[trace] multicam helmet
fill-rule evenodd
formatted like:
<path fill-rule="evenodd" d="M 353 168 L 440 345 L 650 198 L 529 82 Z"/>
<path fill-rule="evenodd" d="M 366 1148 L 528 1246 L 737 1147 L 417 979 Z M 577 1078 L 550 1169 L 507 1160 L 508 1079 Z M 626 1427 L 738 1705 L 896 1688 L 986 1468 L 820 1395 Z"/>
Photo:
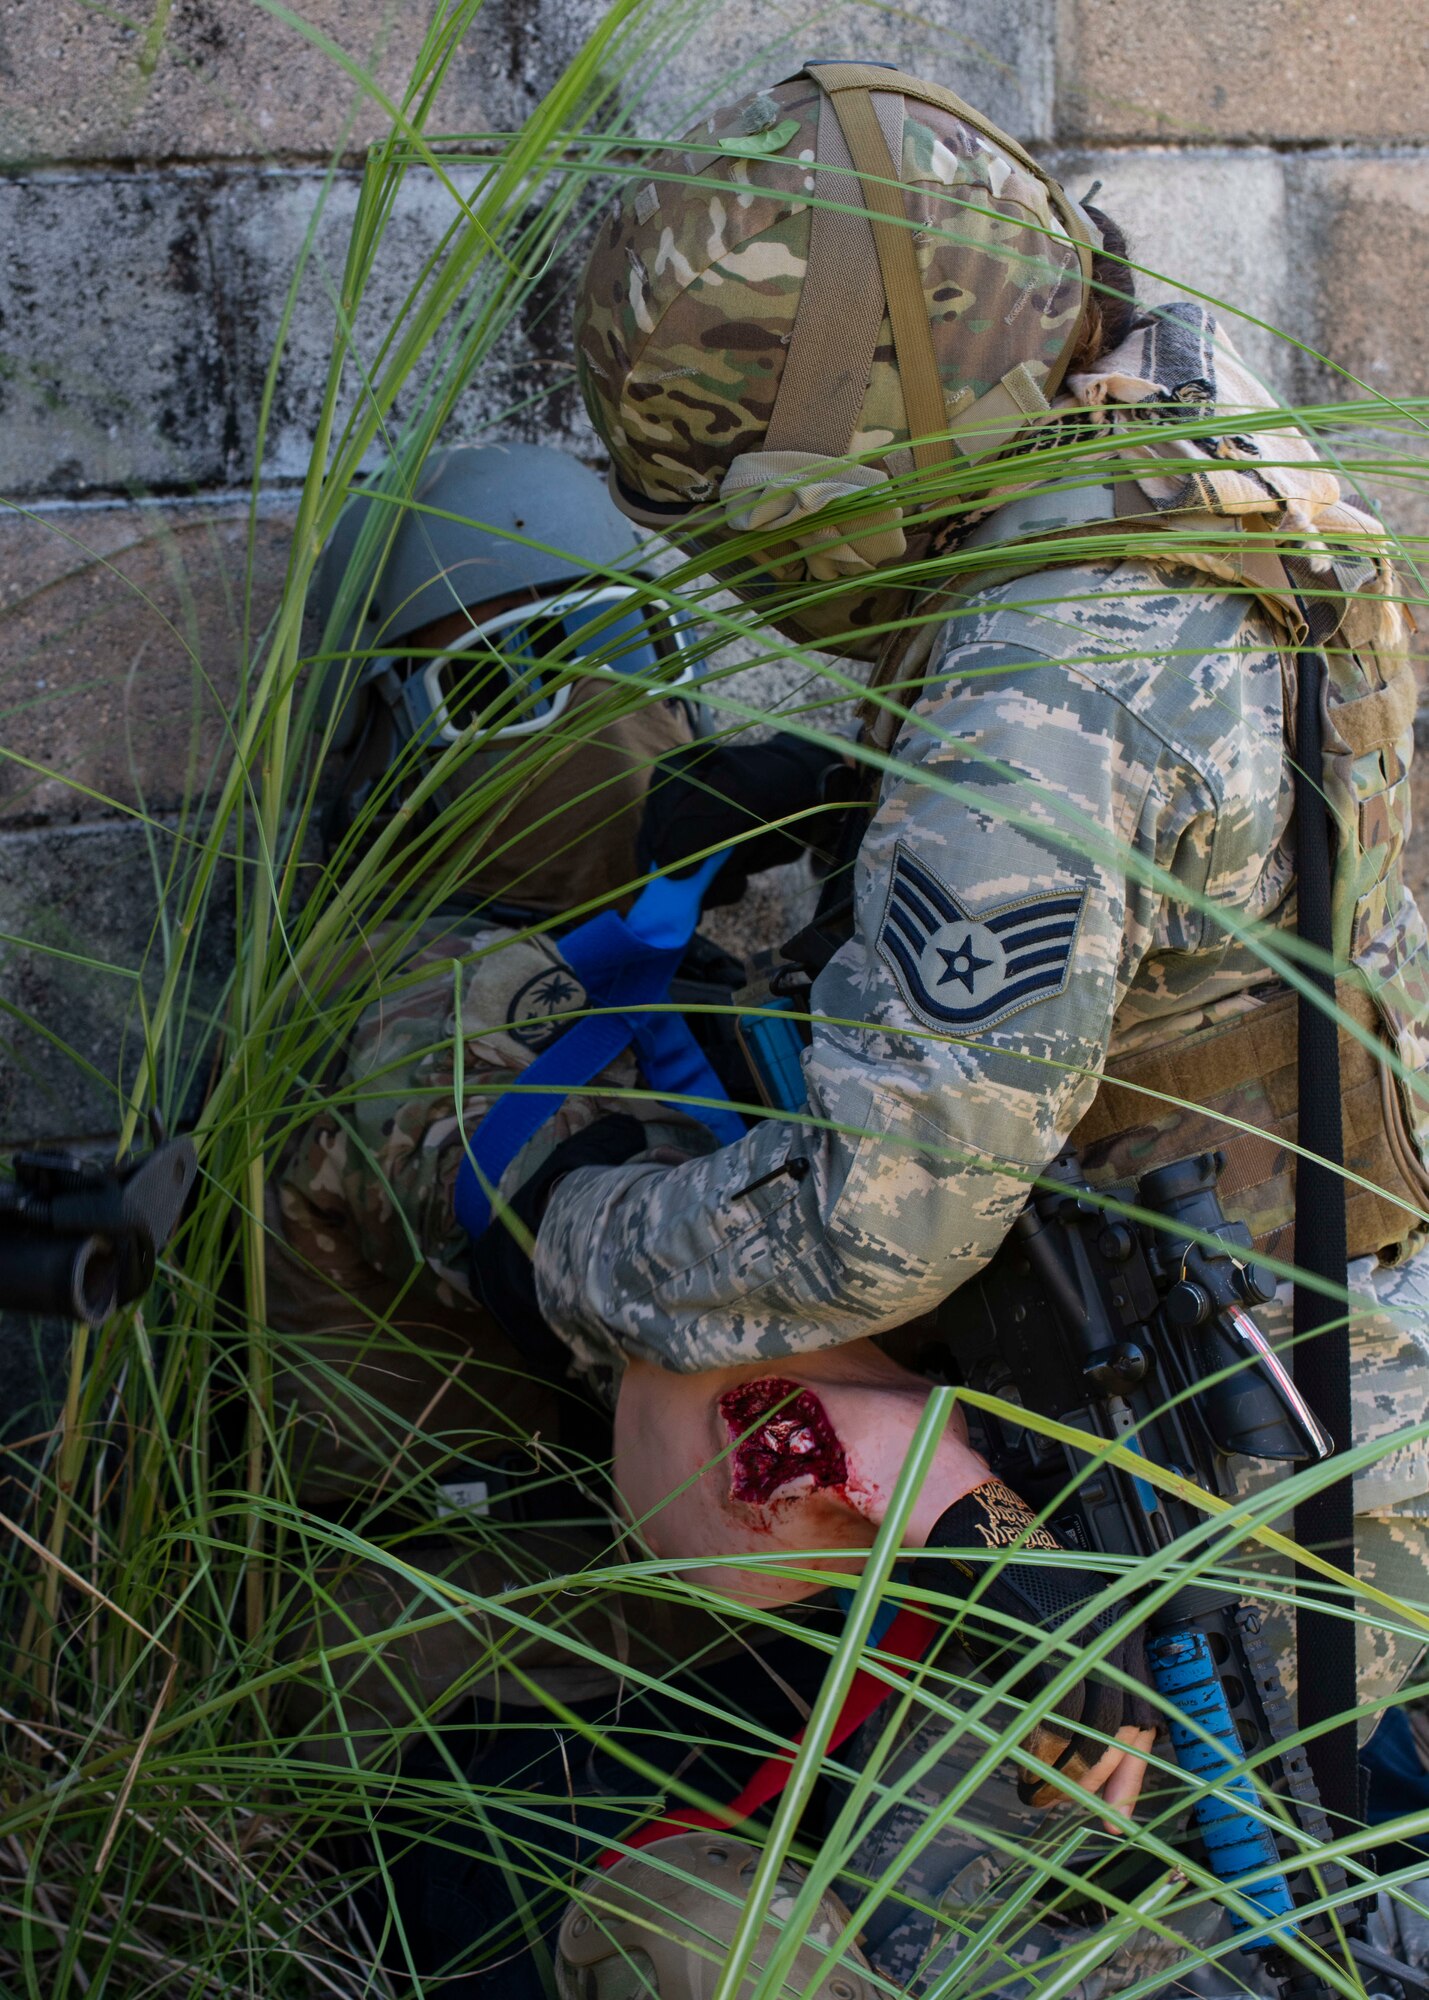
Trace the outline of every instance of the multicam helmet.
<path fill-rule="evenodd" d="M 704 1832 L 671 1835 L 587 1878 L 562 1921 L 557 1945 L 556 1982 L 560 2000 L 710 2000 L 716 1988 L 760 1859 L 759 1850 L 746 1841 Z M 866 1962 L 854 1943 L 842 1943 L 850 1928 L 848 1912 L 827 1892 L 820 1900 L 780 1992 L 820 2000 L 875 2000 Z M 779 1872 L 768 1918 L 754 1952 L 754 1971 L 763 1967 L 806 1880 L 803 1869 L 787 1860 Z M 741 1997 L 754 1990 L 748 1979 L 737 1990 Z"/>
<path fill-rule="evenodd" d="M 768 601 L 782 629 L 855 656 L 872 650 L 867 626 L 897 613 L 903 594 L 893 581 L 850 590 L 847 581 L 934 553 L 975 462 L 1001 454 L 1048 410 L 1083 326 L 1095 233 L 1086 215 L 1020 146 L 947 91 L 879 65 L 812 63 L 792 79 L 719 111 L 631 180 L 601 229 L 587 269 L 576 325 L 577 365 L 585 400 L 612 459 L 612 495 L 629 516 L 721 558 L 717 572 L 744 596 Z"/>

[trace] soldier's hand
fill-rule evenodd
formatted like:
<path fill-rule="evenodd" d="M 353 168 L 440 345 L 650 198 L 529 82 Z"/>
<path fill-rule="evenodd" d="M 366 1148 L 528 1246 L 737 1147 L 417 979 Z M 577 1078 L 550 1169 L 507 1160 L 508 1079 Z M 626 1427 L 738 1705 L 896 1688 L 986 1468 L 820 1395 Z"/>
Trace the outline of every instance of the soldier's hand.
<path fill-rule="evenodd" d="M 1060 1547 L 1017 1496 L 997 1479 L 989 1479 L 949 1507 L 930 1531 L 924 1555 L 914 1564 L 913 1578 L 921 1587 L 969 1600 L 959 1619 L 957 1636 L 982 1668 L 1001 1675 L 1026 1643 L 1013 1624 L 1048 1631 L 1077 1619 L 1075 1645 L 1089 1644 L 1121 1613 L 1106 1611 L 1086 1619 L 1085 1606 L 1102 1590 L 1101 1578 L 1038 1557 Z M 1150 1686 L 1143 1633 L 1137 1626 L 1060 1698 L 1057 1711 L 1034 1729 L 1025 1747 L 1061 1773 L 1065 1782 L 1058 1786 L 1032 1773 L 1019 1783 L 1023 1801 L 1044 1807 L 1081 1791 L 1129 1813 L 1139 1794 L 1146 1770 L 1142 1757 L 1155 1740 L 1156 1714 L 1144 1690 Z M 1028 1670 L 1013 1686 L 1013 1695 L 1033 1699 L 1065 1665 L 1064 1653 Z M 994 1574 L 987 1563 L 958 1553 L 1015 1549 Z"/>
<path fill-rule="evenodd" d="M 1061 1759 L 1066 1782 L 1054 1783 L 1029 1774 L 1018 1785 L 1023 1801 L 1044 1809 L 1065 1802 L 1085 1802 L 1088 1796 L 1100 1798 L 1126 1816 L 1132 1816 L 1149 1768 L 1146 1759 L 1154 1745 L 1156 1729 L 1125 1724 L 1117 1731 L 1114 1745 L 1095 1746 L 1102 1753 L 1089 1765 L 1083 1757 L 1071 1754 L 1067 1736 L 1044 1724 L 1034 1730 L 1025 1747 L 1044 1762 L 1057 1765 Z M 1121 1830 L 1113 1821 L 1102 1821 L 1109 1833 Z"/>
<path fill-rule="evenodd" d="M 736 842 L 704 897 L 706 908 L 734 903 L 744 895 L 749 875 L 796 860 L 831 835 L 837 816 L 813 809 L 841 802 L 829 794 L 829 773 L 842 770 L 844 760 L 839 748 L 781 733 L 757 744 L 714 745 L 698 741 L 660 759 L 652 779 L 636 850 L 641 866 L 679 871 L 688 858 Z M 796 814 L 806 815 L 787 826 L 770 825 Z"/>
<path fill-rule="evenodd" d="M 474 1293 L 506 1333 L 518 1351 L 555 1380 L 564 1376 L 570 1358 L 564 1345 L 545 1323 L 539 1304 L 532 1261 L 523 1242 L 499 1209 L 483 1234 L 472 1245 L 468 1266 Z M 617 1167 L 648 1147 L 646 1129 L 635 1117 L 613 1113 L 597 1119 L 556 1146 L 545 1162 L 508 1200 L 504 1208 L 535 1237 L 549 1196 L 560 1177 L 585 1166 Z"/>

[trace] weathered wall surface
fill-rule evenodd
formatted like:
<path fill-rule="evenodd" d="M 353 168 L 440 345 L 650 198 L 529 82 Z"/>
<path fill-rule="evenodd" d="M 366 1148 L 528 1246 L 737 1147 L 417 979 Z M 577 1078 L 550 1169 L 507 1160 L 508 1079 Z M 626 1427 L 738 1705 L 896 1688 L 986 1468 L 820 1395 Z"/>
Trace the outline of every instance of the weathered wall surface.
<path fill-rule="evenodd" d="M 315 46 L 250 0 L 135 0 L 128 28 L 72 0 L 0 0 L 0 488 L 17 506 L 0 519 L 0 671 L 9 759 L 0 764 L 0 933 L 51 951 L 0 943 L 0 996 L 41 1016 L 73 1060 L 26 1032 L 0 1039 L 0 1135 L 105 1131 L 137 1036 L 136 975 L 152 991 L 166 950 L 155 886 L 183 855 L 185 802 L 200 796 L 223 751 L 224 710 L 243 667 L 247 483 L 254 472 L 256 413 L 290 278 L 333 160 L 339 161 L 275 391 L 252 554 L 252 628 L 261 627 L 281 588 L 293 489 L 306 460 L 332 337 L 331 287 L 354 206 L 361 149 L 383 130 L 384 114 L 356 91 L 334 54 L 341 49 L 398 92 L 429 22 L 420 0 L 301 0 L 328 46 Z M 1420 328 L 1429 204 L 1429 0 L 1365 0 L 1327 12 L 1302 0 L 1205 0 L 1192 25 L 1175 0 L 925 0 L 922 23 L 881 10 L 702 6 L 694 48 L 675 64 L 645 64 L 647 129 L 662 130 L 736 63 L 751 77 L 779 76 L 806 54 L 875 53 L 944 79 L 997 116 L 1080 189 L 1096 178 L 1141 262 L 1287 330 L 1291 343 L 1246 324 L 1243 344 L 1287 396 L 1329 396 L 1321 349 L 1376 389 L 1425 394 L 1429 368 Z M 601 0 L 490 0 L 450 72 L 435 128 L 464 134 L 511 128 L 557 76 L 600 11 Z M 458 432 L 472 438 L 555 378 L 561 393 L 517 418 L 515 429 L 588 445 L 564 369 L 561 301 L 547 297 L 458 416 Z M 414 179 L 391 234 L 375 318 L 408 287 L 451 216 L 449 195 Z M 76 971 L 64 950 L 113 963 L 112 980 Z M 215 991 L 225 948 L 216 936 L 203 970 Z M 1411 527 L 1422 511 L 1411 491 L 1394 503 Z"/>

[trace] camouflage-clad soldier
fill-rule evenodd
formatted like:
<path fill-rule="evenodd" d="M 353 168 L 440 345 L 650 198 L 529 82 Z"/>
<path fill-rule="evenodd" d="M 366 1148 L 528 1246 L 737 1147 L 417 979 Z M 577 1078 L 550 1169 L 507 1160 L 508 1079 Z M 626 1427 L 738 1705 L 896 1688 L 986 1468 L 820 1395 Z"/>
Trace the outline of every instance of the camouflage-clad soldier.
<path fill-rule="evenodd" d="M 652 783 L 698 813 L 670 759 L 697 750 L 702 772 L 720 769 L 721 747 L 694 741 L 692 635 L 646 578 L 633 535 L 593 473 L 558 450 L 505 443 L 434 454 L 407 492 L 396 468 L 346 509 L 321 569 L 316 599 L 333 658 L 319 708 L 330 755 L 329 865 L 348 904 L 354 945 L 310 995 L 319 1043 L 311 1090 L 320 1107 L 285 1144 L 267 1190 L 266 1316 L 274 1344 L 280 1479 L 304 1507 L 342 1515 L 363 1533 L 423 1534 L 419 1567 L 452 1587 L 446 1620 L 405 1566 L 352 1554 L 324 1566 L 311 1617 L 294 1628 L 291 1651 L 301 1656 L 320 1640 L 336 1655 L 286 1706 L 313 1754 L 345 1764 L 390 1754 L 400 1732 L 465 1692 L 541 1722 L 544 1700 L 593 1701 L 620 1691 L 613 1659 L 663 1676 L 730 1649 L 728 1622 L 648 1594 L 638 1601 L 595 1587 L 542 1597 L 547 1581 L 609 1558 L 612 1529 L 597 1481 L 576 1489 L 570 1471 L 606 1457 L 608 1427 L 564 1383 L 565 1351 L 533 1355 L 528 1328 L 514 1344 L 471 1293 L 468 1234 L 455 1215 L 455 1187 L 469 1143 L 493 1105 L 592 1003 L 561 942 L 585 912 L 630 908 L 646 866 L 639 849 Z M 579 1095 L 550 1097 L 547 1116 L 509 1164 L 514 1183 L 607 1114 L 625 1112 L 647 1079 L 629 1049 L 614 1051 Z M 789 802 L 829 764 L 829 753 L 775 738 L 738 754 Z M 712 1142 L 692 1112 L 645 1095 L 632 1108 L 644 1145 L 679 1158 Z M 365 848 L 404 819 L 411 831 L 391 863 L 401 896 L 359 879 Z M 735 962 L 698 942 L 682 971 L 727 999 Z M 520 1585 L 538 1591 L 539 1633 L 483 1608 Z M 792 858 L 803 846 L 768 834 L 742 851 L 756 868 Z M 726 863 L 711 900 L 735 900 L 744 875 Z M 384 1634 L 379 1659 L 344 1642 Z"/>
<path fill-rule="evenodd" d="M 310 1676 L 286 1682 L 284 1720 L 311 1756 L 343 1769 L 402 1760 L 404 1775 L 342 1865 L 366 1875 L 381 1855 L 372 1931 L 401 1936 L 399 1974 L 462 1975 L 462 1989 L 521 2000 L 546 1992 L 539 1949 L 511 1951 L 560 1916 L 562 1855 L 587 1860 L 628 1822 L 631 1775 L 607 1746 L 632 1741 L 647 1770 L 666 1741 L 685 1784 L 735 1790 L 718 1747 L 708 1765 L 678 1741 L 717 1694 L 710 1668 L 740 1659 L 739 1709 L 755 1740 L 797 1726 L 796 1694 L 823 1657 L 801 1643 L 759 1644 L 676 1596 L 607 1586 L 617 1526 L 604 1495 L 608 1429 L 564 1383 L 565 1350 L 540 1351 L 529 1326 L 512 1342 L 474 1296 L 456 1183 L 492 1108 L 593 1004 L 567 958 L 582 918 L 637 902 L 651 791 L 689 827 L 732 792 L 770 791 L 782 813 L 816 801 L 830 752 L 776 737 L 736 753 L 693 739 L 693 652 L 595 475 L 556 450 L 491 446 L 436 455 L 407 493 L 397 473 L 351 504 L 325 557 L 318 595 L 335 662 L 321 708 L 335 752 L 328 839 L 357 944 L 312 992 L 317 1112 L 283 1148 L 268 1193 L 267 1309 L 277 1359 L 278 1475 L 305 1508 L 340 1514 L 362 1538 L 317 1568 L 307 1605 L 290 1600 L 289 1659 L 315 1658 Z M 576 1095 L 555 1094 L 503 1176 L 512 1187 L 616 1113 L 657 1156 L 682 1157 L 713 1142 L 695 1114 L 649 1095 L 643 1055 L 615 1048 Z M 710 900 L 736 900 L 745 875 L 803 851 L 762 824 L 753 796 L 733 821 L 755 835 L 720 869 Z M 561 1810 L 544 1837 L 552 1874 L 546 1889 L 511 1875 L 508 1844 L 532 1837 L 522 1800 L 555 1788 Z M 460 1836 L 404 1809 L 428 1777 L 446 1780 L 463 1769 L 480 1806 Z M 732 963 L 695 941 L 671 993 L 728 999 Z M 393 869 L 402 901 L 360 876 L 365 845 L 403 819 L 412 829 Z M 552 1728 L 551 1708 L 590 1725 L 584 1751 Z"/>
<path fill-rule="evenodd" d="M 871 71 L 873 104 L 903 106 L 900 168 L 919 227 L 937 228 L 940 196 L 980 203 L 921 255 L 932 298 L 977 296 L 981 315 L 965 352 L 953 307 L 930 314 L 935 365 L 967 457 L 1007 444 L 1010 383 L 1033 420 L 1056 389 L 1138 475 L 1132 512 L 1167 523 L 1151 563 L 1041 560 L 1049 537 L 1089 536 L 1115 516 L 1107 486 L 1019 494 L 1012 477 L 940 533 L 959 553 L 957 617 L 874 689 L 874 742 L 892 757 L 854 864 L 852 934 L 814 984 L 807 1124 L 766 1120 L 741 1143 L 674 1168 L 648 1164 L 566 1177 L 545 1208 L 534 1265 L 541 1308 L 587 1370 L 608 1371 L 633 1354 L 678 1370 L 794 1353 L 897 1327 L 948 1295 L 1002 1240 L 1035 1174 L 1072 1137 L 1113 1166 L 1156 1156 L 1093 1109 L 1102 1075 L 1281 997 L 1273 935 L 1294 929 L 1293 767 L 1285 736 L 1286 580 L 1263 585 L 1250 558 L 1206 542 L 1205 527 L 1249 525 L 1311 550 L 1333 587 L 1328 546 L 1355 548 L 1366 581 L 1332 653 L 1329 782 L 1350 855 L 1337 876 L 1337 929 L 1384 1036 L 1412 1079 L 1428 1064 L 1426 931 L 1400 875 L 1414 704 L 1402 616 L 1379 533 L 1291 429 L 1161 443 L 1146 415 L 1274 410 L 1212 321 L 1190 306 L 1139 317 L 1103 297 L 1096 349 L 1071 352 L 1085 295 L 1073 233 L 1095 229 L 981 123 L 911 100 Z M 701 136 L 709 191 L 652 183 L 618 202 L 593 257 L 577 340 L 587 398 L 612 452 L 616 498 L 717 551 L 755 515 L 790 527 L 771 564 L 778 579 L 859 572 L 936 538 L 913 514 L 914 478 L 886 321 L 848 448 L 885 499 L 845 542 L 818 520 L 840 478 L 815 451 L 769 450 L 767 432 L 814 434 L 814 412 L 783 419 L 777 369 L 810 266 L 807 161 L 825 159 L 833 65 L 714 116 Z M 1402 1173 L 1350 1228 L 1377 1253 L 1355 1259 L 1357 1370 L 1368 1435 L 1387 1436 L 1425 1413 L 1423 1218 L 1429 1094 L 1411 1084 L 1390 1101 Z M 1388 1524 L 1429 1506 L 1429 1464 L 1416 1446 L 1365 1475 L 1364 1500 Z M 1287 1181 L 1279 1170 L 1252 1175 L 1239 1203 L 1265 1245 L 1286 1252 Z M 793 630 L 841 616 L 856 653 L 872 589 L 800 604 L 786 586 L 780 603 Z M 1273 1093 L 1263 1072 L 1226 1108 L 1253 1124 L 1274 1124 Z M 1383 727 L 1378 743 L 1336 728 L 1367 694 Z M 761 117 L 782 137 L 772 159 L 746 150 Z M 1142 1102 L 1135 1128 L 1154 1142 L 1159 1120 Z M 1184 1151 L 1205 1134 L 1169 1117 Z M 718 325 L 741 328 L 716 366 Z M 1008 257 L 1020 226 L 1035 246 Z"/>
<path fill-rule="evenodd" d="M 1293 1023 L 1277 940 L 1295 929 L 1294 769 L 1286 727 L 1306 591 L 1333 598 L 1325 787 L 1340 831 L 1334 913 L 1343 1007 L 1361 1029 L 1345 1070 L 1357 1436 L 1388 1441 L 1356 1486 L 1360 1574 L 1412 1602 L 1422 1598 L 1429 1471 L 1423 1446 L 1392 1443 L 1429 1410 L 1427 935 L 1400 873 L 1415 695 L 1396 583 L 1377 524 L 1348 500 L 1198 306 L 1136 313 L 1107 219 L 1071 201 L 1016 145 L 945 92 L 881 68 L 824 64 L 719 112 L 618 196 L 592 256 L 577 326 L 578 366 L 622 507 L 684 542 L 791 634 L 876 663 L 864 734 L 878 787 L 852 869 L 849 923 L 812 985 L 805 1111 L 689 1160 L 573 1170 L 539 1188 L 534 1296 L 584 1374 L 638 1410 L 658 1407 L 660 1371 L 768 1375 L 794 1394 L 807 1357 L 899 1327 L 956 1291 L 998 1248 L 1040 1170 L 1070 1141 L 1105 1180 L 1233 1135 L 1226 1204 L 1282 1255 L 1293 1204 Z M 876 1924 L 875 1967 L 917 1992 L 945 1965 L 998 1871 L 962 1833 L 924 1851 Z M 895 565 L 947 554 L 946 616 L 879 647 L 901 599 Z M 1361 1627 L 1361 1698 L 1369 1703 L 1395 1686 L 1418 1640 Z M 871 1834 L 855 1873 L 877 1878 L 946 1787 L 931 1772 L 912 1822 Z M 1005 1853 L 1037 1826 L 1010 1794 L 987 1805 Z M 1118 523 L 1143 529 L 1138 559 L 1096 559 L 1097 532 Z M 1088 1997 L 1154 1970 L 1155 1949 L 1088 1976 Z M 1060 435 L 1084 453 L 1070 480 L 1054 458 L 1020 470 L 1018 457 Z M 959 1460 L 945 1498 L 970 1506 L 986 1473 Z"/>
<path fill-rule="evenodd" d="M 1272 1247 L 1288 1213 L 1282 1005 L 1272 939 L 1294 925 L 1285 681 L 1296 636 L 1295 590 L 1257 542 L 1279 537 L 1344 604 L 1332 651 L 1329 787 L 1351 863 L 1337 873 L 1337 941 L 1375 1026 L 1411 1076 L 1422 1069 L 1423 929 L 1398 876 L 1413 701 L 1393 583 L 1376 531 L 1273 411 L 1206 316 L 1186 306 L 1138 318 L 1116 305 L 1115 235 L 964 106 L 895 73 L 825 68 L 720 113 L 618 203 L 593 259 L 577 355 L 623 503 L 649 524 L 681 529 L 789 631 L 867 658 L 901 597 L 879 568 L 950 552 L 957 622 L 883 651 L 865 723 L 880 790 L 852 871 L 851 929 L 814 984 L 805 1114 L 713 1151 L 693 1127 L 665 1135 L 694 1159 L 645 1158 L 597 1170 L 551 1128 L 501 1178 L 518 1216 L 539 1224 L 535 1278 L 542 1311 L 591 1383 L 620 1389 L 629 1440 L 653 1410 L 672 1442 L 673 1383 L 710 1370 L 807 1394 L 806 1377 L 946 1296 L 993 1252 L 1039 1171 L 1069 1137 L 1108 1175 L 1206 1144 L 1191 1105 L 1268 1135 L 1240 1164 L 1240 1206 Z M 371 1077 L 375 1175 L 320 1137 L 284 1201 L 320 1251 L 324 1216 L 354 1215 L 370 1262 L 414 1260 L 461 1306 L 462 1245 L 447 1208 L 464 1145 L 450 966 L 432 975 L 446 1045 L 422 1075 L 417 1045 L 386 1047 L 375 1015 L 353 1081 Z M 1422 1108 L 1414 1093 L 1374 1089 L 1375 1116 L 1350 1125 L 1350 1166 L 1383 1192 L 1353 1217 L 1359 1379 L 1381 1436 L 1424 1413 Z M 922 1911 L 880 1911 L 877 1965 L 916 1986 L 948 1944 L 928 1912 L 939 1905 L 953 1932 L 989 1886 L 981 1857 L 932 1842 L 907 1877 Z M 1071 438 L 1107 447 L 1154 544 L 1138 562 L 1097 562 L 1095 531 L 1118 516 L 1109 478 L 1018 475 L 1017 451 L 1066 414 Z M 1388 1452 L 1361 1490 L 1361 1561 L 1397 1589 L 1428 1485 L 1417 1451 Z M 954 1438 L 940 1497 L 992 1525 L 1018 1520 L 1017 1503 Z M 461 1005 L 467 1075 L 517 1022 L 474 986 Z M 627 1454 L 675 1489 L 712 1454 L 707 1405 L 688 1409 L 693 1455 Z M 1146 1747 L 1129 1652 L 1117 1712 L 1097 1707 L 1101 1740 Z M 846 1429 L 908 1399 L 865 1358 Z M 1114 1803 L 1132 1799 L 1118 1750 L 1094 1764 L 1082 1746 L 1082 1778 Z M 1037 1821 L 1009 1795 L 983 1814 L 1007 1844 L 1032 1838 Z M 855 211 L 897 181 L 903 226 L 874 229 Z M 882 1826 L 869 1837 L 869 1871 L 911 1837 Z M 1195 1087 L 1178 1088 L 1168 1051 L 1199 1050 Z M 779 536 L 750 568 L 749 531 Z M 512 1354 L 539 1334 L 515 1314 Z M 1135 1953 L 1097 1983 L 1136 1977 Z M 1387 1684 L 1388 1658 L 1366 1676 L 1368 1693 Z"/>
<path fill-rule="evenodd" d="M 464 1144 L 456 1109 L 455 1020 L 472 1025 L 462 1078 L 470 1126 L 582 1000 L 540 924 L 570 909 L 627 895 L 637 876 L 636 841 L 651 774 L 660 755 L 691 741 L 684 694 L 658 685 L 689 678 L 677 631 L 641 613 L 628 649 L 631 693 L 580 673 L 580 619 L 631 617 L 641 599 L 625 568 L 633 538 L 590 472 L 557 450 L 517 444 L 448 451 L 428 459 L 410 495 L 386 488 L 349 505 L 322 563 L 316 606 L 334 641 L 323 694 L 333 795 L 326 826 L 334 874 L 350 871 L 365 844 L 407 815 L 403 906 L 384 905 L 323 995 L 331 1018 L 348 1023 L 324 1069 L 325 1107 L 287 1147 L 270 1190 L 269 1322 L 289 1333 L 277 1386 L 295 1485 L 308 1502 L 395 1496 L 442 1457 L 482 1457 L 556 1425 L 554 1398 L 472 1300 L 451 1192 Z M 498 808 L 455 815 L 441 808 L 481 797 L 494 777 L 504 779 Z M 571 1133 L 600 1106 L 593 1098 L 561 1110 L 552 1138 Z M 413 807 L 439 754 L 453 767 L 438 797 Z M 622 1058 L 609 1081 L 629 1088 L 636 1070 Z M 547 667 L 522 655 L 540 647 L 555 656 Z"/>

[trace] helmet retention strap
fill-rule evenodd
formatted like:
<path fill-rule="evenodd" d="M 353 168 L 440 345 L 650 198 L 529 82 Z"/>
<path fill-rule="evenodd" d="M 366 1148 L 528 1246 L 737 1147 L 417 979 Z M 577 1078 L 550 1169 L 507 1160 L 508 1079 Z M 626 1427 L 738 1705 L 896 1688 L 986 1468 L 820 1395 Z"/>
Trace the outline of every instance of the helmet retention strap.
<path fill-rule="evenodd" d="M 816 139 L 816 193 L 821 202 L 841 204 L 812 209 L 807 267 L 763 450 L 815 452 L 840 460 L 849 454 L 868 389 L 884 313 L 883 287 L 874 236 L 833 101 L 823 96 Z"/>
<path fill-rule="evenodd" d="M 812 74 L 832 99 L 850 153 L 861 180 L 878 257 L 915 467 L 921 472 L 952 465 L 956 453 L 948 435 L 948 414 L 916 248 L 898 170 L 874 100 L 883 97 L 898 110 L 898 150 L 901 156 L 902 95 L 869 88 L 871 78 L 886 83 L 886 75 L 854 65 L 819 65 Z"/>

